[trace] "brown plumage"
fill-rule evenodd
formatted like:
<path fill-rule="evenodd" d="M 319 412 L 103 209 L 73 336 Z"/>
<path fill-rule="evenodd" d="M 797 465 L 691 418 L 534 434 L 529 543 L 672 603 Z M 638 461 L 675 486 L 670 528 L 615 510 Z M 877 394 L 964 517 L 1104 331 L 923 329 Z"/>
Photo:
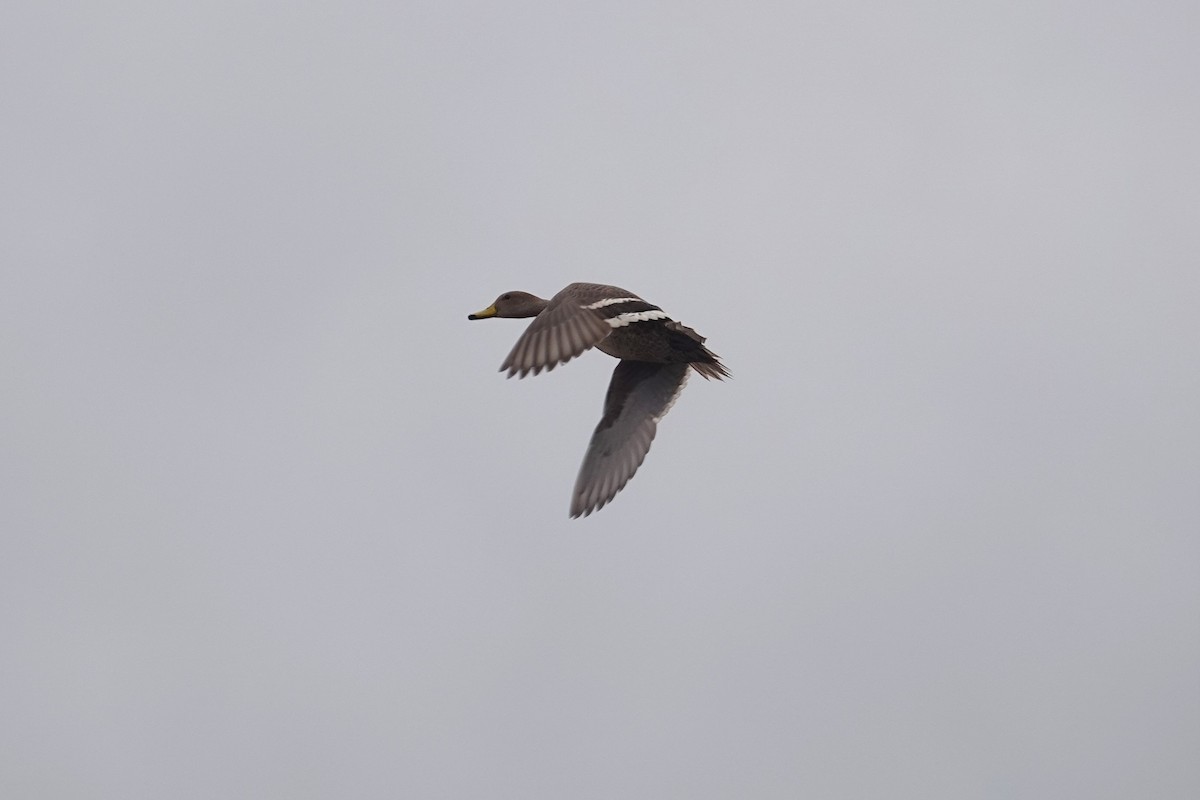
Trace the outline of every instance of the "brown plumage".
<path fill-rule="evenodd" d="M 494 317 L 522 318 L 535 317 L 500 367 L 511 378 L 548 371 L 594 347 L 619 359 L 610 382 L 602 417 L 593 434 L 574 489 L 570 511 L 572 517 L 589 514 L 603 507 L 622 489 L 644 461 L 655 435 L 658 421 L 667 413 L 685 384 L 690 368 L 707 379 L 730 377 L 716 355 L 704 347 L 704 336 L 670 318 L 658 307 L 619 287 L 598 284 L 572 283 L 548 301 L 525 292 L 503 293 L 490 307 L 467 317 L 472 320 Z"/>

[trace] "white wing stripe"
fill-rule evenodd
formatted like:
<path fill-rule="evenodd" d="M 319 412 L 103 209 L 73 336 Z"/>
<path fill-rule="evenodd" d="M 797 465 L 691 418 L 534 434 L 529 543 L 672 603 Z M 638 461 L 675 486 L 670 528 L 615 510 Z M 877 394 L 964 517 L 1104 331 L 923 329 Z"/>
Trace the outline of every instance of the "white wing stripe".
<path fill-rule="evenodd" d="M 611 305 L 629 302 L 644 302 L 640 298 L 634 297 L 625 297 L 621 298 L 607 298 L 588 305 L 581 306 L 583 309 L 594 310 Z"/>
<path fill-rule="evenodd" d="M 623 327 L 635 322 L 638 322 L 668 318 L 667 314 L 660 310 L 648 310 L 650 311 L 633 312 L 629 312 L 621 314 L 606 320 L 607 324 L 613 328 Z"/>

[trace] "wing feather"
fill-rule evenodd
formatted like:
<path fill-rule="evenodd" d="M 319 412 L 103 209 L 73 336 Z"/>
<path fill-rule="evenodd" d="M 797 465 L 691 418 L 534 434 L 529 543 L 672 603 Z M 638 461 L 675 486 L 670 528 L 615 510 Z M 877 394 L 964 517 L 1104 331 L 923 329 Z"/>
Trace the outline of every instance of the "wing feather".
<path fill-rule="evenodd" d="M 518 340 L 500 368 L 508 373 L 508 377 L 538 374 L 544 369 L 548 371 L 561 363 L 567 362 L 600 342 L 611 333 L 612 328 L 606 321 L 601 309 L 588 307 L 618 291 L 623 296 L 632 296 L 626 291 L 613 287 L 591 284 L 571 284 L 552 298 L 545 309 L 537 316 Z"/>
<path fill-rule="evenodd" d="M 571 517 L 587 515 L 607 504 L 622 490 L 644 461 L 656 434 L 657 421 L 668 411 L 685 384 L 689 368 L 689 364 L 660 364 L 632 361 L 620 361 L 614 370 L 606 398 L 604 413 L 594 432 L 579 472 L 572 499 Z"/>

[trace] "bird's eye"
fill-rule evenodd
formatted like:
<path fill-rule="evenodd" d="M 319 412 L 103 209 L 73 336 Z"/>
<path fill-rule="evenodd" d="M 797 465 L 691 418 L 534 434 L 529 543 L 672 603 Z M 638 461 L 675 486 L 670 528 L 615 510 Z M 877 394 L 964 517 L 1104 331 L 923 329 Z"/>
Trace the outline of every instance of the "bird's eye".
<path fill-rule="evenodd" d="M 511 294 L 505 294 L 500 298 L 503 300 L 507 300 L 511 299 Z"/>

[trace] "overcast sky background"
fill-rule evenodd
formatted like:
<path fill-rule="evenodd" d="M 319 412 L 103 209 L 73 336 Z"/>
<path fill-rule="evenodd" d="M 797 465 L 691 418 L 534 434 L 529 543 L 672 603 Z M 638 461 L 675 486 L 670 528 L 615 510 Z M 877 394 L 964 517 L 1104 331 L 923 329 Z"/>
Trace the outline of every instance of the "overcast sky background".
<path fill-rule="evenodd" d="M 1200 14 L 1195 2 L 903 3 L 7 3 L 0 12 L 0 795 L 13 798 L 514 797 L 1184 798 L 1200 794 Z M 496 370 L 526 323 L 465 320 L 506 289 L 549 295 L 574 280 L 617 283 L 702 332 L 735 375 L 725 384 L 691 380 L 633 483 L 597 516 L 568 520 L 569 494 L 614 363 L 597 352 L 540 377 L 508 381 Z"/>

